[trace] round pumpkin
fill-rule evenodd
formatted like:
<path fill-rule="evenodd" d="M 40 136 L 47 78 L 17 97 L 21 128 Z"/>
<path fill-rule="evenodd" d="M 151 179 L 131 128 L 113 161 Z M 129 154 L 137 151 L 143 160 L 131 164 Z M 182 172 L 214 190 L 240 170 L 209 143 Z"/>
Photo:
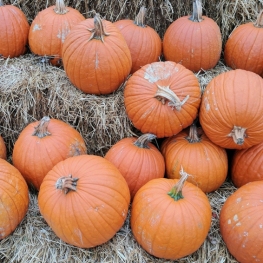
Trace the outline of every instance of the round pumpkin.
<path fill-rule="evenodd" d="M 220 231 L 223 239 L 230 253 L 241 263 L 254 263 L 263 261 L 263 252 L 262 248 L 263 244 L 263 202 L 262 198 L 263 186 L 263 181 L 259 181 L 255 182 L 252 182 L 242 186 L 231 195 L 227 199 L 222 208 L 220 214 Z"/>
<path fill-rule="evenodd" d="M 131 198 L 133 198 L 136 193 L 144 184 L 153 179 L 158 178 L 164 177 L 165 169 L 165 165 L 163 156 L 154 144 L 149 142 L 157 137 L 152 134 L 142 134 L 139 138 L 133 137 L 128 138 L 124 138 L 111 147 L 107 153 L 106 152 L 105 158 L 115 165 L 119 170 L 124 177 L 129 187 Z"/>
<path fill-rule="evenodd" d="M 233 30 L 228 39 L 225 46 L 224 53 L 224 60 L 228 66 L 234 69 L 242 69 L 246 70 L 251 71 L 260 75 L 263 77 L 263 49 L 261 48 L 263 39 L 263 9 L 259 14 L 255 23 L 251 22 L 240 25 Z"/>
<path fill-rule="evenodd" d="M 121 32 L 125 39 L 127 43 L 131 53 L 132 63 L 131 73 L 133 73 L 139 69 L 143 66 L 150 63 L 158 61 L 162 51 L 162 42 L 160 37 L 156 31 L 151 27 L 145 24 L 146 7 L 142 6 L 139 12 L 134 20 L 127 19 L 117 20 L 114 24 Z"/>
<path fill-rule="evenodd" d="M 108 94 L 118 89 L 121 84 L 125 81 L 131 70 L 132 62 L 130 51 L 124 38 L 119 29 L 110 22 L 106 20 L 102 20 L 98 14 L 96 14 L 93 19 L 91 18 L 81 22 L 73 28 L 68 35 L 63 45 L 62 52 L 63 65 L 67 75 L 72 83 L 81 90 L 86 93 L 99 95 L 102 94 Z"/>
<path fill-rule="evenodd" d="M 0 159 L 0 204 L 0 240 L 1 240 L 10 235 L 17 227 L 25 216 L 27 212 L 29 203 L 29 194 L 28 187 L 23 177 L 19 171 L 12 165 L 5 160 Z"/>
<path fill-rule="evenodd" d="M 151 133 L 155 135 L 159 138 L 168 137 L 173 135 L 192 124 L 197 115 L 201 99 L 201 91 L 197 77 L 192 72 L 181 65 L 174 62 L 168 61 L 164 62 L 160 61 L 145 65 L 131 76 L 126 83 L 124 91 L 124 102 L 127 114 L 135 127 L 143 133 Z"/>
<path fill-rule="evenodd" d="M 195 72 L 202 70 L 207 70 L 215 67 L 218 62 L 219 61 L 222 49 L 222 39 L 220 29 L 216 22 L 212 19 L 206 16 L 202 16 L 202 7 L 201 0 L 193 0 L 193 12 L 191 16 L 184 16 L 177 19 L 169 26 L 165 32 L 163 39 L 163 53 L 166 60 L 173 61 L 177 63 L 180 63 L 189 69 Z"/>
<path fill-rule="evenodd" d="M 29 25 L 26 17 L 24 13 L 20 9 L 15 6 L 11 5 L 4 5 L 3 1 L 0 0 L 0 56 L 5 58 L 10 57 L 10 58 L 17 57 L 25 53 L 28 41 Z"/>
<path fill-rule="evenodd" d="M 228 170 L 228 160 L 226 150 L 214 144 L 205 134 L 201 129 L 197 130 L 196 124 L 194 122 L 188 130 L 184 130 L 178 134 L 166 139 L 167 143 L 164 140 L 165 147 L 162 151 L 165 160 L 166 174 L 167 177 L 173 179 L 180 179 L 180 172 L 181 168 L 190 175 L 187 180 L 197 186 L 203 191 L 207 193 L 217 190 L 222 185 L 226 178 Z"/>
<path fill-rule="evenodd" d="M 50 118 L 46 116 L 39 121 L 31 123 L 23 129 L 14 145 L 12 158 L 14 166 L 19 170 L 26 180 L 29 185 L 33 185 L 38 190 L 45 176 L 53 167 L 57 163 L 69 157 L 77 155 L 86 154 L 87 148 L 86 150 L 85 142 L 80 133 L 68 124 L 60 120 Z"/>
<path fill-rule="evenodd" d="M 263 79 L 258 75 L 252 72 L 240 69 L 237 69 L 222 73 L 212 79 L 207 86 L 203 94 L 200 108 L 199 117 L 201 125 L 205 133 L 212 142 L 224 148 L 233 149 L 244 149 L 263 142 Z"/>
<path fill-rule="evenodd" d="M 154 179 L 145 184 L 136 194 L 133 201 L 131 211 L 131 227 L 133 235 L 139 244 L 150 254 L 156 257 L 175 260 L 191 254 L 200 248 L 207 236 L 211 223 L 211 207 L 208 199 L 202 190 L 191 183 L 185 181 L 187 177 L 182 171 L 183 176 L 179 180 L 163 178 Z"/>
<path fill-rule="evenodd" d="M 39 12 L 32 22 L 29 33 L 29 45 L 32 52 L 40 56 L 48 56 L 50 63 L 57 66 L 61 66 L 61 58 L 62 46 L 66 38 L 72 27 L 85 19 L 85 17 L 77 10 L 73 8 L 65 6 L 64 0 L 56 0 L 56 5 L 51 6 Z"/>
<path fill-rule="evenodd" d="M 91 248 L 102 244 L 111 239 L 122 226 L 126 218 L 129 206 L 130 199 L 129 188 L 124 178 L 115 166 L 102 157 L 91 155 L 81 155 L 72 157 L 60 162 L 54 166 L 44 179 L 39 191 L 38 200 L 40 212 L 48 224 L 59 238 L 71 245 L 83 248 Z"/>
<path fill-rule="evenodd" d="M 7 151 L 6 147 L 5 142 L 2 136 L 0 136 L 0 158 L 5 159 L 6 161 L 7 157 Z"/>

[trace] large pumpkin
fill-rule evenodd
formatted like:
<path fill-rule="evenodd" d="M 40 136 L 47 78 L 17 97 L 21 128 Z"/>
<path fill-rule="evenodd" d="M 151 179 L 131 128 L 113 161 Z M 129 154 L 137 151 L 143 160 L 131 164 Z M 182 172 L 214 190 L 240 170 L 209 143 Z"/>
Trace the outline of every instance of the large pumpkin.
<path fill-rule="evenodd" d="M 200 0 L 193 0 L 193 12 L 191 16 L 183 16 L 174 21 L 167 29 L 164 35 L 163 42 L 163 53 L 166 60 L 173 61 L 177 63 L 181 63 L 187 68 L 198 73 L 199 70 L 207 70 L 213 68 L 218 62 L 220 58 L 222 47 L 222 39 L 220 29 L 216 22 L 212 19 L 206 16 L 202 16 L 202 6 Z"/>
<path fill-rule="evenodd" d="M 229 197 L 228 197 L 221 210 L 220 215 L 220 230 L 224 241 L 230 253 L 241 263 L 255 263 L 263 261 L 263 204 L 262 196 L 263 188 L 263 180 L 246 184 L 241 187 Z"/>
<path fill-rule="evenodd" d="M 124 177 L 128 184 L 132 198 L 141 187 L 150 180 L 158 178 L 164 177 L 165 167 L 164 159 L 162 155 L 155 145 L 149 142 L 157 137 L 152 134 L 143 134 L 138 138 L 132 137 L 128 138 L 124 138 L 111 147 L 107 153 L 106 152 L 105 158 L 115 165 L 119 169 L 121 173 Z"/>
<path fill-rule="evenodd" d="M 263 39 L 263 9 L 259 14 L 255 23 L 251 22 L 240 25 L 231 33 L 226 43 L 224 51 L 224 59 L 227 65 L 234 69 L 242 69 L 254 72 L 262 76 L 263 78 L 263 49 L 261 48 Z"/>
<path fill-rule="evenodd" d="M 244 149 L 263 142 L 263 79 L 258 75 L 252 72 L 240 69 L 235 69 L 221 74 L 213 78 L 207 86 L 203 94 L 201 103 L 199 116 L 201 125 L 205 133 L 212 142 L 224 148 L 235 149 Z"/>
<path fill-rule="evenodd" d="M 62 46 L 64 42 L 66 37 L 70 31 L 72 27 L 85 19 L 83 15 L 78 11 L 70 7 L 66 7 L 63 0 L 56 0 L 56 5 L 51 6 L 43 10 L 37 14 L 32 23 L 30 27 L 29 36 L 29 45 L 32 52 L 38 55 L 43 56 L 47 56 L 52 64 L 57 66 L 61 65 L 61 58 Z"/>
<path fill-rule="evenodd" d="M 68 35 L 63 45 L 62 52 L 63 65 L 67 75 L 72 83 L 83 92 L 93 94 L 108 94 L 118 89 L 118 88 L 124 81 L 129 74 L 131 69 L 132 63 L 130 51 L 124 38 L 119 29 L 110 22 L 106 20 L 102 20 L 97 13 L 93 19 L 91 18 L 81 22 L 73 28 Z"/>
<path fill-rule="evenodd" d="M 131 213 L 131 227 L 133 235 L 137 241 L 147 252 L 156 257 L 175 260 L 189 255 L 199 249 L 207 236 L 211 223 L 211 209 L 209 201 L 206 195 L 197 187 L 191 183 L 185 181 L 187 177 L 182 171 L 183 175 L 180 180 L 176 179 L 170 179 L 162 178 L 154 179 L 145 184 L 136 194 L 132 204 Z"/>
<path fill-rule="evenodd" d="M 201 99 L 201 91 L 197 77 L 192 72 L 181 65 L 170 61 L 164 62 L 154 62 L 144 66 L 133 74 L 127 81 L 124 92 L 124 102 L 127 114 L 133 125 L 143 133 L 150 133 L 154 134 L 159 138 L 172 136 L 190 125 L 196 117 L 199 107 Z"/>
<path fill-rule="evenodd" d="M 86 148 L 84 140 L 79 132 L 63 121 L 55 119 L 51 119 L 46 116 L 41 119 L 43 120 L 31 123 L 23 129 L 14 145 L 12 158 L 14 166 L 19 170 L 26 180 L 29 185 L 33 185 L 38 190 L 44 178 L 53 167 L 57 163 L 69 157 L 82 154 L 86 154 Z"/>
<path fill-rule="evenodd" d="M 2 56 L 5 58 L 9 57 L 11 58 L 19 56 L 25 53 L 28 41 L 29 25 L 26 17 L 24 13 L 18 8 L 12 5 L 4 5 L 3 1 L 0 0 L 0 57 Z"/>
<path fill-rule="evenodd" d="M 16 168 L 6 161 L 2 159 L 0 159 L 0 206 L 0 240 L 3 239 L 12 233 L 20 223 L 25 216 L 28 209 L 29 201 L 29 196 L 28 187 L 22 175 Z"/>
<path fill-rule="evenodd" d="M 67 243 L 82 248 L 90 248 L 104 243 L 111 239 L 122 226 L 126 218 L 128 210 L 130 199 L 129 189 L 125 180 L 116 167 L 104 158 L 98 156 L 88 155 L 82 155 L 69 158 L 58 163 L 47 175 L 44 179 L 39 191 L 38 200 L 40 211 L 46 221 L 58 237 Z"/>
<path fill-rule="evenodd" d="M 132 62 L 132 66 L 131 73 L 133 73 L 140 68 L 145 65 L 153 62 L 157 62 L 161 54 L 162 48 L 162 44 L 161 39 L 157 32 L 151 27 L 145 24 L 145 20 L 146 8 L 142 6 L 134 21 L 129 19 L 124 19 L 116 21 L 114 24 L 122 33 L 127 43 L 131 53 Z"/>

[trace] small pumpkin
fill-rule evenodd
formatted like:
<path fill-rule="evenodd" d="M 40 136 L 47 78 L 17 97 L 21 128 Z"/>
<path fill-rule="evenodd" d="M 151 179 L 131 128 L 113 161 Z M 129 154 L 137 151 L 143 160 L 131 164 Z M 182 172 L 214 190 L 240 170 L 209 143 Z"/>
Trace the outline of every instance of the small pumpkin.
<path fill-rule="evenodd" d="M 11 58 L 20 56 L 26 52 L 26 46 L 28 42 L 29 24 L 25 15 L 18 7 L 11 5 L 4 5 L 3 1 L 0 0 L 0 56 L 5 58 L 9 57 Z"/>
<path fill-rule="evenodd" d="M 87 148 L 86 150 L 85 142 L 80 133 L 68 124 L 58 119 L 50 119 L 47 115 L 39 121 L 31 123 L 24 128 L 20 134 L 14 145 L 12 158 L 14 166 L 19 170 L 26 180 L 29 185 L 33 185 L 38 191 L 44 178 L 54 165 L 67 158 L 77 155 L 86 154 Z"/>
<path fill-rule="evenodd" d="M 72 27 L 85 19 L 85 17 L 77 10 L 73 8 L 65 6 L 64 0 L 56 0 L 56 4 L 49 7 L 39 12 L 32 22 L 29 33 L 29 45 L 32 52 L 40 56 L 45 56 L 49 57 L 50 63 L 56 66 L 61 66 L 61 58 L 62 46 L 66 38 Z"/>
<path fill-rule="evenodd" d="M 156 31 L 151 27 L 145 24 L 146 9 L 143 5 L 134 20 L 128 19 L 124 19 L 114 22 L 114 24 L 121 32 L 125 39 L 127 43 L 131 53 L 132 63 L 131 73 L 133 73 L 139 69 L 143 66 L 150 63 L 158 61 L 162 51 L 162 42 L 160 37 Z"/>
<path fill-rule="evenodd" d="M 202 190 L 191 183 L 185 181 L 188 175 L 181 171 L 182 176 L 180 180 L 163 178 L 154 179 L 146 183 L 136 194 L 133 201 L 131 211 L 131 227 L 133 235 L 139 244 L 150 254 L 156 257 L 175 260 L 191 254 L 200 248 L 207 236 L 211 223 L 211 207 L 208 199 Z"/>
<path fill-rule="evenodd" d="M 124 178 L 114 165 L 102 157 L 91 155 L 81 155 L 72 157 L 60 162 L 51 169 L 44 179 L 39 191 L 38 200 L 40 212 L 48 224 L 59 238 L 71 245 L 83 248 L 91 248 L 102 244 L 111 239 L 122 226 L 127 216 L 130 199 L 129 188 Z"/>
<path fill-rule="evenodd" d="M 119 170 L 124 177 L 128 185 L 131 194 L 131 198 L 133 198 L 137 191 L 146 183 L 150 180 L 164 177 L 165 167 L 164 159 L 162 155 L 155 145 L 149 142 L 157 137 L 152 134 L 143 134 L 138 138 L 134 137 L 124 138 L 111 147 L 107 153 L 106 152 L 105 158 L 115 165 Z"/>

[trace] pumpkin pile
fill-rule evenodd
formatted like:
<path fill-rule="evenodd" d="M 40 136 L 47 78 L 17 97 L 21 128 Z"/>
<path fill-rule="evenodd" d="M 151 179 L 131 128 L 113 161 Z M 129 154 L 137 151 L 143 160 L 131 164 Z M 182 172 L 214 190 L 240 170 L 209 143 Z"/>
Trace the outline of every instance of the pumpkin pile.
<path fill-rule="evenodd" d="M 30 190 L 35 191 L 40 212 L 47 224 L 57 236 L 66 243 L 75 247 L 89 249 L 109 242 L 129 218 L 131 231 L 137 243 L 153 257 L 174 260 L 189 256 L 200 248 L 207 238 L 214 217 L 208 194 L 217 191 L 228 180 L 238 189 L 226 200 L 221 210 L 219 227 L 226 246 L 231 254 L 241 263 L 263 261 L 261 250 L 263 240 L 259 234 L 263 224 L 260 213 L 263 178 L 262 172 L 263 122 L 263 67 L 259 45 L 262 35 L 263 15 L 261 11 L 255 23 L 241 25 L 234 30 L 224 48 L 219 25 L 212 19 L 202 15 L 202 0 L 194 0 L 192 15 L 178 18 L 168 27 L 162 39 L 155 29 L 145 23 L 146 8 L 142 6 L 134 20 L 122 19 L 112 22 L 103 18 L 96 11 L 93 18 L 86 18 L 74 8 L 66 7 L 63 0 L 57 0 L 56 4 L 41 11 L 29 25 L 26 16 L 17 7 L 6 5 L 0 0 L 0 53 L 2 59 L 10 59 L 24 54 L 28 43 L 30 52 L 54 67 L 59 67 L 78 91 L 95 97 L 112 95 L 122 86 L 125 111 L 134 128 L 134 136 L 123 138 L 109 147 L 104 157 L 88 154 L 89 144 L 78 129 L 60 119 L 47 116 L 26 125 L 13 145 L 12 151 L 8 157 L 4 140 L 0 137 L 0 192 L 0 238 L 4 239 L 13 233 L 27 213 Z M 198 77 L 216 66 L 222 56 L 222 48 L 228 70 L 212 78 L 202 91 Z M 243 34 L 250 27 L 253 44 Z M 6 33 L 12 23 L 21 30 Z M 229 159 L 229 149 L 234 152 L 233 159 Z M 245 58 L 242 62 L 239 56 L 241 52 Z M 9 42 L 16 43 L 9 49 Z"/>

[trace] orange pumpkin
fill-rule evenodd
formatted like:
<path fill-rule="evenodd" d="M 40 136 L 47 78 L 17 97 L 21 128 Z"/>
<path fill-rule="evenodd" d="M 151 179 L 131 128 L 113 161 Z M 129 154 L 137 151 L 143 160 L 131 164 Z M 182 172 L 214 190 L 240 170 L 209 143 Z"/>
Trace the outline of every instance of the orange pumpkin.
<path fill-rule="evenodd" d="M 88 155 L 82 155 L 69 158 L 58 163 L 47 175 L 44 179 L 39 192 L 38 199 L 40 212 L 48 224 L 59 238 L 69 244 L 83 248 L 90 248 L 104 243 L 111 239 L 122 226 L 126 218 L 129 206 L 130 198 L 129 189 L 125 180 L 116 167 L 104 158 L 98 156 Z"/>
<path fill-rule="evenodd" d="M 61 56 L 62 46 L 66 38 L 72 27 L 85 19 L 85 18 L 80 12 L 75 9 L 70 7 L 66 7 L 63 0 L 56 0 L 56 5 L 51 6 L 41 11 L 34 19 L 30 27 L 29 36 L 29 45 L 32 52 L 36 54 L 41 56 L 45 56 L 49 57 L 52 64 L 57 66 L 61 65 Z"/>
<path fill-rule="evenodd" d="M 0 56 L 5 58 L 10 57 L 10 58 L 17 57 L 25 53 L 28 41 L 29 25 L 26 17 L 24 13 L 18 8 L 12 5 L 4 5 L 3 1 L 0 0 Z"/>
<path fill-rule="evenodd" d="M 133 74 L 127 81 L 124 92 L 124 102 L 127 114 L 133 125 L 143 133 L 151 133 L 155 135 L 159 138 L 172 136 L 192 124 L 197 115 L 201 99 L 201 91 L 197 77 L 192 72 L 181 65 L 170 61 L 164 62 L 154 62 L 144 66 Z"/>
<path fill-rule="evenodd" d="M 26 180 L 29 185 L 33 185 L 38 190 L 45 176 L 53 167 L 57 163 L 69 157 L 82 154 L 86 154 L 87 151 L 84 140 L 79 132 L 63 121 L 55 119 L 51 119 L 46 116 L 41 119 L 43 120 L 31 123 L 23 129 L 14 145 L 13 154 L 12 158 L 14 166 L 19 170 Z"/>
<path fill-rule="evenodd" d="M 157 32 L 151 27 L 145 24 L 145 20 L 146 8 L 142 6 L 134 21 L 129 19 L 118 20 L 114 24 L 121 32 L 125 39 L 127 43 L 131 53 L 132 63 L 131 73 L 133 73 L 139 69 L 143 66 L 150 63 L 158 61 L 162 51 L 162 44 L 161 39 Z"/>

